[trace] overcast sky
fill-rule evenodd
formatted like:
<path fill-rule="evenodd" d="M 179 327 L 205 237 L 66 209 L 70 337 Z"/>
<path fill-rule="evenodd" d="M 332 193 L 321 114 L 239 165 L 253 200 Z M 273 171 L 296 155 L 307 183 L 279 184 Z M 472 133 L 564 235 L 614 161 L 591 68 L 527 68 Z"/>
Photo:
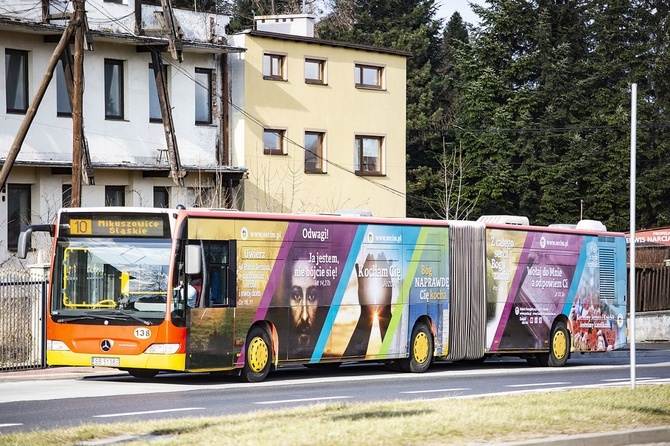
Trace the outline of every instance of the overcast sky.
<path fill-rule="evenodd" d="M 478 23 L 478 18 L 472 11 L 469 4 L 469 0 L 439 0 L 435 1 L 438 6 L 438 17 L 444 18 L 447 22 L 454 12 L 458 11 L 465 22 L 474 23 Z M 484 5 L 484 0 L 470 0 L 473 3 Z"/>

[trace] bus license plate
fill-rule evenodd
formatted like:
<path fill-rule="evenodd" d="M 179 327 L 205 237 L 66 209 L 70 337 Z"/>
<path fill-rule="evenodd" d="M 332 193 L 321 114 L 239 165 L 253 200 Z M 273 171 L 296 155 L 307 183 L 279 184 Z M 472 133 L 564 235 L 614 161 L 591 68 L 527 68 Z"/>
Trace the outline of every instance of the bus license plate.
<path fill-rule="evenodd" d="M 93 357 L 92 360 L 92 366 L 97 366 L 118 367 L 120 364 L 120 360 L 119 358 L 109 357 Z"/>

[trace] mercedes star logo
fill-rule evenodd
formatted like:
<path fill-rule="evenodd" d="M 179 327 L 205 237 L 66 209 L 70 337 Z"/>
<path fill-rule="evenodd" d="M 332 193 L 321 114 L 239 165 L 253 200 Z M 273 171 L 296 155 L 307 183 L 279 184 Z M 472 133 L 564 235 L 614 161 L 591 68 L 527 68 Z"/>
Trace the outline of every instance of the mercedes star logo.
<path fill-rule="evenodd" d="M 111 349 L 113 345 L 113 341 L 108 339 L 105 339 L 101 341 L 100 347 L 103 352 L 107 352 Z"/>

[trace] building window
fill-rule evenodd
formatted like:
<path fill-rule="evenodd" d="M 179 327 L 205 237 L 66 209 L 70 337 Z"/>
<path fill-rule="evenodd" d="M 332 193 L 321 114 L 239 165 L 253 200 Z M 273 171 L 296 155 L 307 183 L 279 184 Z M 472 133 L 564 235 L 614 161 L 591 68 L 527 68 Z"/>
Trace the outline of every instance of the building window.
<path fill-rule="evenodd" d="M 62 206 L 60 207 L 66 208 L 71 207 L 72 199 L 72 185 L 70 184 L 63 184 L 62 187 Z"/>
<path fill-rule="evenodd" d="M 212 123 L 212 69 L 195 68 L 195 123 L 207 125 Z"/>
<path fill-rule="evenodd" d="M 159 100 L 157 85 L 153 64 L 149 64 L 148 80 L 149 84 L 149 122 L 162 123 L 162 113 Z M 163 66 L 163 78 L 167 83 L 167 66 Z"/>
<path fill-rule="evenodd" d="M 125 206 L 125 186 L 105 186 L 105 206 Z"/>
<path fill-rule="evenodd" d="M 281 155 L 285 153 L 284 146 L 285 130 L 275 129 L 264 129 L 263 136 L 263 146 L 264 150 L 263 153 L 267 155 Z"/>
<path fill-rule="evenodd" d="M 57 116 L 70 116 L 72 115 L 70 98 L 67 86 L 63 63 L 62 60 L 59 60 L 56 67 L 56 82 L 57 104 Z"/>
<path fill-rule="evenodd" d="M 25 114 L 28 108 L 28 51 L 5 49 L 6 106 L 7 113 L 20 113 Z"/>
<path fill-rule="evenodd" d="M 263 76 L 265 79 L 280 80 L 285 80 L 286 66 L 285 68 L 286 58 L 284 55 L 272 54 L 264 54 L 263 59 Z"/>
<path fill-rule="evenodd" d="M 323 165 L 323 148 L 325 136 L 324 132 L 305 132 L 305 173 L 320 173 L 324 172 Z"/>
<path fill-rule="evenodd" d="M 157 208 L 169 208 L 170 206 L 169 188 L 164 186 L 155 186 L 153 190 L 154 201 L 153 206 Z"/>
<path fill-rule="evenodd" d="M 378 175 L 382 175 L 382 161 L 383 139 L 382 137 L 366 136 L 355 136 L 354 163 L 355 173 L 363 175 L 369 174 Z"/>
<path fill-rule="evenodd" d="M 123 72 L 124 62 L 120 60 L 106 59 L 104 61 L 105 102 L 105 119 L 124 119 L 124 74 Z"/>
<path fill-rule="evenodd" d="M 305 83 L 321 84 L 325 84 L 325 60 L 305 58 Z"/>
<path fill-rule="evenodd" d="M 382 89 L 383 68 L 382 67 L 359 64 L 355 64 L 355 84 L 357 88 L 361 88 Z"/>
<path fill-rule="evenodd" d="M 7 210 L 8 214 L 7 231 L 7 238 L 8 248 L 11 252 L 17 250 L 19 235 L 22 229 L 31 224 L 31 185 L 27 184 L 8 184 L 7 189 Z"/>

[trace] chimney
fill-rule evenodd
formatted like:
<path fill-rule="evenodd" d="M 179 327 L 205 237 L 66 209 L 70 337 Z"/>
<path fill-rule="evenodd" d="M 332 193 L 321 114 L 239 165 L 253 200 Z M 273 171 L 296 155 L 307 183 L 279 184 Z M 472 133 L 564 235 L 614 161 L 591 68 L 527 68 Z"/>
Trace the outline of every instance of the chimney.
<path fill-rule="evenodd" d="M 316 16 L 311 14 L 296 14 L 294 15 L 278 15 L 258 16 L 254 17 L 256 30 L 261 31 L 305 37 L 314 37 L 314 28 Z"/>

